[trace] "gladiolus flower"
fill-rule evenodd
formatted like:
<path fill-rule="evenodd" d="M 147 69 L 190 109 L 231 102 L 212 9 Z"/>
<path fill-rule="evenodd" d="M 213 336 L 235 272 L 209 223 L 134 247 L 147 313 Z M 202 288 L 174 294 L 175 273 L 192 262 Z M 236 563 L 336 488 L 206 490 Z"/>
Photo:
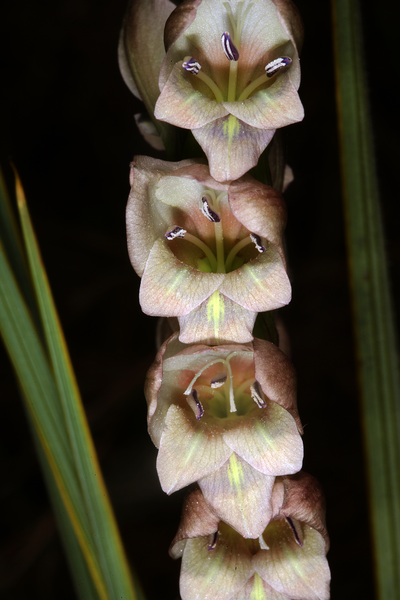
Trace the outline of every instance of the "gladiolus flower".
<path fill-rule="evenodd" d="M 257 163 L 261 153 L 272 139 L 276 129 L 301 120 L 305 114 L 297 92 L 300 82 L 300 71 L 298 53 L 303 34 L 301 21 L 291 0 L 233 0 L 225 2 L 218 0 L 186 0 L 170 14 L 165 29 L 166 56 L 162 64 L 159 83 L 161 92 L 155 108 L 156 118 L 182 128 L 190 129 L 207 156 L 212 176 L 219 182 L 237 179 Z"/>
<path fill-rule="evenodd" d="M 139 297 L 142 310 L 148 315 L 178 317 L 181 330 L 180 340 L 186 343 L 203 342 L 212 344 L 223 341 L 247 342 L 252 340 L 252 330 L 257 312 L 273 310 L 287 304 L 291 297 L 291 287 L 286 273 L 282 239 L 286 216 L 284 200 L 277 191 L 247 176 L 230 184 L 220 184 L 210 177 L 207 166 L 190 160 L 177 163 L 170 163 L 145 157 L 138 157 L 131 171 L 131 191 L 127 208 L 127 228 L 129 256 L 135 270 L 142 278 Z"/>
<path fill-rule="evenodd" d="M 325 526 L 323 501 L 319 485 L 313 477 L 301 472 L 298 476 L 278 478 L 273 489 L 274 513 L 271 521 L 258 539 L 246 539 L 216 517 L 199 490 L 193 491 L 186 500 L 178 533 L 171 545 L 170 553 L 173 558 L 182 557 L 180 588 L 182 600 L 329 600 L 330 572 L 326 558 L 329 542 Z"/>
<path fill-rule="evenodd" d="M 303 447 L 300 435 L 302 429 L 296 406 L 296 380 L 293 366 L 284 354 L 272 343 L 256 339 L 249 345 L 230 344 L 212 347 L 201 345 L 185 347 L 174 334 L 160 349 L 155 362 L 149 371 L 144 391 L 148 404 L 148 427 L 153 442 L 158 447 L 157 470 L 163 490 L 169 494 L 197 480 L 213 512 L 246 537 L 256 537 L 260 535 L 271 517 L 271 493 L 275 476 L 298 472 L 302 466 Z"/>

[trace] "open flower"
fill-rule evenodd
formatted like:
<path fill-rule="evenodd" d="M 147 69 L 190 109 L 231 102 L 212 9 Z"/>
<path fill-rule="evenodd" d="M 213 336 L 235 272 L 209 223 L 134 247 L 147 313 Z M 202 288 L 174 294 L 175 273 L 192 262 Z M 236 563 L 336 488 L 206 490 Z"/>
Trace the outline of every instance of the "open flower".
<path fill-rule="evenodd" d="M 207 501 L 218 516 L 247 537 L 257 537 L 264 529 L 272 515 L 271 496 L 275 476 L 298 472 L 302 466 L 303 447 L 300 435 L 301 427 L 296 405 L 296 380 L 293 366 L 284 354 L 270 342 L 255 339 L 250 345 L 229 344 L 212 347 L 201 345 L 184 347 L 174 334 L 161 348 L 147 376 L 145 393 L 148 404 L 148 427 L 153 442 L 158 447 L 157 470 L 163 490 L 169 494 L 197 480 Z"/>
<path fill-rule="evenodd" d="M 287 304 L 291 297 L 291 287 L 286 273 L 282 237 L 286 221 L 286 212 L 283 198 L 276 190 L 260 183 L 248 176 L 229 184 L 220 184 L 210 177 L 207 166 L 190 160 L 174 163 L 139 156 L 131 169 L 131 191 L 127 208 L 127 230 L 129 255 L 134 269 L 142 278 L 139 297 L 142 310 L 148 315 L 178 317 L 181 330 L 180 339 L 184 343 L 226 341 L 247 342 L 252 340 L 252 330 L 257 312 L 273 310 Z"/>
<path fill-rule="evenodd" d="M 156 118 L 180 127 L 190 129 L 206 154 L 209 162 L 211 175 L 218 181 L 235 180 L 256 164 L 260 155 L 272 138 L 276 129 L 301 120 L 305 114 L 297 92 L 300 81 L 298 50 L 302 42 L 302 25 L 296 9 L 290 0 L 233 0 L 225 2 L 218 0 L 185 0 L 170 15 L 165 28 L 165 40 L 167 51 L 160 73 L 160 95 L 155 108 Z"/>
<path fill-rule="evenodd" d="M 271 600 L 328 600 L 330 575 L 326 555 L 329 545 L 324 518 L 324 506 L 320 488 L 315 479 L 303 472 L 296 476 L 279 478 L 273 487 L 273 518 L 258 539 L 246 539 L 216 517 L 197 488 L 186 499 L 178 532 L 171 545 L 170 553 L 174 559 L 182 556 L 180 587 L 182 600 L 252 600 L 256 599 Z"/>

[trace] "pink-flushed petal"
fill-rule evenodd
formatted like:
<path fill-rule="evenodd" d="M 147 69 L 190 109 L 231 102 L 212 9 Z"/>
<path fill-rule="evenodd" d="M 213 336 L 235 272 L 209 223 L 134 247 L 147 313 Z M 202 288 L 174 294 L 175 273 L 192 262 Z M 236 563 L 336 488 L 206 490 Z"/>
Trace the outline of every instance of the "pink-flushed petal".
<path fill-rule="evenodd" d="M 228 600 L 240 590 L 254 573 L 251 560 L 251 555 L 244 540 L 233 531 L 221 523 L 221 529 L 218 534 L 217 542 L 214 550 L 209 550 L 210 541 L 208 537 L 197 538 L 188 540 L 183 554 L 180 581 L 180 591 L 182 600 Z"/>
<path fill-rule="evenodd" d="M 196 481 L 201 478 L 214 472 L 229 458 L 231 451 L 228 446 L 223 442 L 222 429 L 208 424 L 204 425 L 197 420 L 189 407 L 186 411 L 180 407 L 173 405 L 169 409 L 165 421 L 165 426 L 161 438 L 157 462 L 157 470 L 163 491 L 170 494 Z"/>
<path fill-rule="evenodd" d="M 325 555 L 325 547 L 323 537 L 315 530 L 307 526 L 303 526 L 303 546 L 298 545 L 295 540 L 292 529 L 284 518 L 270 523 L 263 535 L 263 537 L 269 549 L 259 551 L 253 558 L 253 565 L 257 573 L 272 587 L 292 600 L 329 600 L 329 593 L 330 571 Z"/>
<path fill-rule="evenodd" d="M 153 121 L 149 117 L 147 113 L 138 113 L 134 115 L 135 122 L 141 134 L 147 143 L 153 148 L 159 151 L 165 151 L 165 147 L 162 139 Z"/>
<path fill-rule="evenodd" d="M 232 115 L 217 119 L 199 128 L 192 131 L 195 138 L 203 149 L 208 159 L 210 167 L 210 172 L 213 178 L 220 182 L 238 179 L 257 164 L 259 157 L 271 140 L 276 131 L 252 127 L 241 121 Z"/>
<path fill-rule="evenodd" d="M 165 341 L 160 348 L 152 365 L 147 373 L 144 387 L 144 391 L 148 406 L 148 421 L 152 418 L 157 406 L 157 397 L 162 384 L 163 374 L 163 361 L 165 353 L 169 345 L 172 340 L 176 341 L 178 338 L 178 333 L 174 333 L 172 337 Z"/>
<path fill-rule="evenodd" d="M 284 353 L 276 346 L 270 342 L 255 338 L 253 343 L 254 347 L 255 373 L 255 377 L 262 387 L 264 393 L 269 399 L 283 407 L 292 415 L 295 420 L 300 434 L 303 431 L 297 409 L 297 382 L 295 369 L 290 361 Z"/>
<path fill-rule="evenodd" d="M 201 127 L 215 120 L 228 115 L 228 112 L 223 105 L 208 97 L 193 87 L 191 78 L 197 77 L 187 72 L 182 66 L 183 61 L 179 61 L 174 67 L 165 85 L 162 90 L 155 107 L 155 117 L 160 120 L 182 128 L 193 129 Z"/>
<path fill-rule="evenodd" d="M 228 197 L 230 206 L 233 214 L 249 231 L 258 235 L 268 241 L 276 247 L 282 259 L 285 267 L 285 261 L 283 247 L 283 234 L 286 226 L 287 216 L 286 205 L 282 194 L 273 188 L 265 185 L 253 179 L 240 179 L 242 180 L 232 182 L 229 188 L 229 193 Z"/>
<path fill-rule="evenodd" d="M 287 596 L 281 594 L 272 588 L 256 573 L 250 578 L 244 587 L 229 600 L 288 600 Z"/>
<path fill-rule="evenodd" d="M 253 340 L 252 331 L 257 313 L 245 309 L 217 291 L 215 291 L 210 297 L 186 315 L 182 316 L 178 316 L 181 330 L 179 338 L 181 342 L 191 344 L 200 342 L 212 345 L 212 344 L 228 342 L 245 343 Z"/>
<path fill-rule="evenodd" d="M 275 82 L 269 87 L 258 92 L 242 102 L 224 102 L 222 103 L 228 112 L 236 117 L 248 125 L 252 127 L 263 129 L 274 130 L 302 120 L 304 117 L 304 109 L 296 89 L 292 82 L 288 73 L 277 78 Z"/>
<path fill-rule="evenodd" d="M 199 480 L 198 483 L 211 510 L 217 514 L 220 518 L 240 533 L 244 538 L 257 538 L 264 530 L 272 515 L 271 496 L 274 481 L 274 477 L 267 476 L 254 469 L 240 457 L 233 453 L 228 461 L 216 472 Z"/>
<path fill-rule="evenodd" d="M 303 444 L 292 416 L 284 409 L 274 402 L 268 401 L 265 409 L 255 408 L 248 417 L 240 419 L 240 423 L 236 426 L 223 434 L 224 441 L 237 455 L 241 457 L 253 467 L 264 474 L 272 476 L 284 475 L 300 471 L 303 459 Z"/>
<path fill-rule="evenodd" d="M 224 274 L 206 273 L 199 271 L 179 261 L 162 240 L 156 240 L 149 255 L 143 275 L 140 288 L 139 299 L 142 310 L 146 314 L 154 316 L 182 316 L 188 314 L 213 294 L 224 278 Z"/>
<path fill-rule="evenodd" d="M 172 173 L 182 167 L 193 164 L 194 160 L 188 160 L 177 162 L 169 162 L 144 156 L 137 156 L 131 165 L 130 178 L 131 189 L 126 210 L 126 219 L 128 250 L 132 265 L 138 275 L 142 276 L 150 252 L 157 238 L 164 235 L 171 221 L 171 208 L 162 204 L 154 196 L 152 190 L 161 178 Z"/>
<path fill-rule="evenodd" d="M 119 63 L 122 75 L 126 83 L 133 93 L 144 101 L 147 110 L 152 116 L 157 98 L 159 94 L 158 83 L 159 74 L 162 62 L 165 56 L 165 51 L 163 41 L 163 32 L 167 19 L 176 6 L 168 0 L 131 0 L 125 16 L 119 46 Z"/>
<path fill-rule="evenodd" d="M 176 42 L 192 23 L 196 17 L 198 8 L 202 1 L 203 0 L 186 0 L 175 8 L 171 17 L 167 20 L 164 31 L 164 43 L 167 50 L 168 51 L 172 44 Z"/>
<path fill-rule="evenodd" d="M 219 289 L 221 293 L 248 310 L 256 312 L 264 312 L 279 308 L 288 304 L 291 299 L 291 285 L 281 258 L 275 246 L 268 244 L 264 252 L 256 258 L 245 264 L 241 267 L 227 274 Z"/>
<path fill-rule="evenodd" d="M 180 557 L 185 544 L 181 543 L 190 538 L 194 538 L 208 536 L 218 531 L 218 525 L 220 520 L 209 508 L 200 489 L 196 486 L 184 500 L 181 519 L 177 533 L 171 544 L 169 551 L 170 555 L 175 559 Z"/>
<path fill-rule="evenodd" d="M 294 43 L 299 53 L 301 52 L 304 36 L 304 28 L 299 11 L 291 0 L 271 0 L 276 6 L 278 12 L 278 16 L 281 22 L 282 26 L 288 34 Z"/>

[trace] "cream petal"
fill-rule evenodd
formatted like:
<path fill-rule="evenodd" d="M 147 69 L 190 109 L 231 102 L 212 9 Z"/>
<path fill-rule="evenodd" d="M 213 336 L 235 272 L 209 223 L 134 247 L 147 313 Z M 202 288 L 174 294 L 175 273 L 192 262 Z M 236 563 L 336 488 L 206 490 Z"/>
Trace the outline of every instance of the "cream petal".
<path fill-rule="evenodd" d="M 271 494 L 275 478 L 265 475 L 254 469 L 240 457 L 233 453 L 228 461 L 216 472 L 199 480 L 198 483 L 208 504 L 217 515 L 246 538 L 257 538 L 264 530 L 272 515 Z"/>
<path fill-rule="evenodd" d="M 256 573 L 251 577 L 243 588 L 234 596 L 229 600 L 288 600 L 287 596 L 281 594 L 272 588 Z"/>
<path fill-rule="evenodd" d="M 290 474 L 301 470 L 303 458 L 303 444 L 292 416 L 284 409 L 274 402 L 267 401 L 267 407 L 263 409 L 255 409 L 250 418 L 243 418 L 237 426 L 223 434 L 224 440 L 231 449 L 253 467 L 266 475 L 275 476 Z"/>
<path fill-rule="evenodd" d="M 219 118 L 226 116 L 228 112 L 222 104 L 210 99 L 192 86 L 190 78 L 195 76 L 185 71 L 182 66 L 182 61 L 179 61 L 174 67 L 157 101 L 154 114 L 156 118 L 182 128 L 193 129 L 201 127 Z"/>
<path fill-rule="evenodd" d="M 260 550 L 253 558 L 253 565 L 257 573 L 273 588 L 293 600 L 329 600 L 329 591 L 330 571 L 325 555 L 324 540 L 318 532 L 307 526 L 303 526 L 304 538 L 302 547 L 296 543 L 290 526 L 285 520 L 281 519 L 271 523 L 263 534 L 264 539 L 270 550 Z"/>
<path fill-rule="evenodd" d="M 165 151 L 165 147 L 161 137 L 158 132 L 155 125 L 153 120 L 151 120 L 147 113 L 138 113 L 134 115 L 135 122 L 141 134 L 147 143 L 153 148 L 159 151 Z"/>
<path fill-rule="evenodd" d="M 250 126 L 262 129 L 274 130 L 302 120 L 304 117 L 304 109 L 296 89 L 288 73 L 285 75 L 278 76 L 276 81 L 269 87 L 258 92 L 242 102 L 224 102 L 222 103 L 228 112 Z"/>
<path fill-rule="evenodd" d="M 251 556 L 244 543 L 235 532 L 226 533 L 222 531 L 218 535 L 216 547 L 209 551 L 209 538 L 205 537 L 188 540 L 183 554 L 180 581 L 180 591 L 182 600 L 228 600 L 243 587 L 254 572 L 251 561 Z"/>
<path fill-rule="evenodd" d="M 179 338 L 181 342 L 190 344 L 202 342 L 212 345 L 212 344 L 228 342 L 245 343 L 253 340 L 252 331 L 256 316 L 255 312 L 248 311 L 222 294 L 217 290 L 208 298 L 186 315 L 179 316 L 180 332 Z"/>
<path fill-rule="evenodd" d="M 192 131 L 195 138 L 203 149 L 208 159 L 210 167 L 210 172 L 213 178 L 220 182 L 237 179 L 257 164 L 259 157 L 274 135 L 274 130 L 261 129 L 252 127 L 232 115 L 217 119 L 199 128 Z"/>
<path fill-rule="evenodd" d="M 291 286 L 281 258 L 276 248 L 271 243 L 260 256 L 239 268 L 227 274 L 219 289 L 222 293 L 248 310 L 256 312 L 263 312 L 273 310 L 288 304 L 291 299 Z"/>
<path fill-rule="evenodd" d="M 211 295 L 219 286 L 225 274 L 204 273 L 184 264 L 178 260 L 163 240 L 156 240 L 148 258 L 140 286 L 139 299 L 142 310 L 146 314 L 154 316 L 181 316 L 189 313 Z"/>
<path fill-rule="evenodd" d="M 215 471 L 228 459 L 231 452 L 227 445 L 223 441 L 221 428 L 205 425 L 197 421 L 194 415 L 173 404 L 169 409 L 166 417 L 164 431 L 161 438 L 157 462 L 157 470 L 163 491 L 169 494 L 182 488 Z"/>

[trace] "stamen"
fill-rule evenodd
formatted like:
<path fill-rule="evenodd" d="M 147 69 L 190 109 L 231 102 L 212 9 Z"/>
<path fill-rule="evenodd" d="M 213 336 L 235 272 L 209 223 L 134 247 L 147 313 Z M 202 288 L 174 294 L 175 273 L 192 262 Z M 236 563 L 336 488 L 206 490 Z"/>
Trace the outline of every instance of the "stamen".
<path fill-rule="evenodd" d="M 230 408 L 230 412 L 237 412 L 237 409 L 235 404 L 233 388 L 233 376 L 231 367 L 230 363 L 230 359 L 234 357 L 236 354 L 236 352 L 231 352 L 228 356 L 226 360 L 226 365 L 228 370 L 229 378 L 229 394 Z"/>
<path fill-rule="evenodd" d="M 251 241 L 250 236 L 246 236 L 246 237 L 239 241 L 230 251 L 228 255 L 226 260 L 225 265 L 226 272 L 230 272 L 232 264 L 234 259 L 239 251 L 249 244 L 250 244 L 252 240 Z"/>
<path fill-rule="evenodd" d="M 220 358 L 222 359 L 217 359 L 209 362 L 201 369 L 196 374 L 185 391 L 184 390 L 184 395 L 188 396 L 192 391 L 194 385 L 197 380 L 203 373 L 206 370 L 213 365 L 219 363 L 225 363 L 225 359 Z"/>
<path fill-rule="evenodd" d="M 202 204 L 201 208 L 202 212 L 206 218 L 210 221 L 215 223 L 221 221 L 220 217 L 216 212 L 212 210 L 207 200 L 206 196 L 202 196 Z"/>
<path fill-rule="evenodd" d="M 227 379 L 227 373 L 224 371 L 220 371 L 222 372 L 218 372 L 216 376 L 212 378 L 210 383 L 211 387 L 211 388 L 215 389 L 220 387 L 223 386 Z"/>
<path fill-rule="evenodd" d="M 270 78 L 274 76 L 277 72 L 283 69 L 289 67 L 292 62 L 292 58 L 288 57 L 283 56 L 285 57 L 280 57 L 274 60 L 267 64 L 266 68 L 265 66 L 265 71 L 268 78 Z"/>
<path fill-rule="evenodd" d="M 193 411 L 195 415 L 197 420 L 201 419 L 204 413 L 204 410 L 202 405 L 198 398 L 197 390 L 193 389 L 192 389 L 191 393 L 186 399 L 186 400 L 190 407 Z"/>
<path fill-rule="evenodd" d="M 296 543 L 301 547 L 304 545 L 295 526 L 294 521 L 292 518 L 288 517 L 286 517 L 286 520 L 290 526 L 294 534 Z"/>
<path fill-rule="evenodd" d="M 176 226 L 170 231 L 165 234 L 165 237 L 170 241 L 176 238 L 184 238 L 187 231 L 181 227 L 180 226 Z"/>
<path fill-rule="evenodd" d="M 262 253 L 266 251 L 266 247 L 261 244 L 261 237 L 256 234 L 250 233 L 250 237 L 259 253 Z"/>
<path fill-rule="evenodd" d="M 229 32 L 224 32 L 221 37 L 221 42 L 224 53 L 228 60 L 233 61 L 239 61 L 239 52 L 231 39 Z"/>
<path fill-rule="evenodd" d="M 268 550 L 270 549 L 268 545 L 267 545 L 263 536 L 263 534 L 262 533 L 259 537 L 259 541 L 260 547 L 262 550 Z"/>
<path fill-rule="evenodd" d="M 196 75 L 198 74 L 201 68 L 201 66 L 199 62 L 198 62 L 192 57 L 187 61 L 183 62 L 182 67 L 187 71 L 192 73 Z"/>
<path fill-rule="evenodd" d="M 250 393 L 252 398 L 255 402 L 259 408 L 265 408 L 266 406 L 265 397 L 260 384 L 257 380 L 250 386 Z"/>
<path fill-rule="evenodd" d="M 218 529 L 214 534 L 211 543 L 208 547 L 208 551 L 215 549 L 217 543 Z"/>

